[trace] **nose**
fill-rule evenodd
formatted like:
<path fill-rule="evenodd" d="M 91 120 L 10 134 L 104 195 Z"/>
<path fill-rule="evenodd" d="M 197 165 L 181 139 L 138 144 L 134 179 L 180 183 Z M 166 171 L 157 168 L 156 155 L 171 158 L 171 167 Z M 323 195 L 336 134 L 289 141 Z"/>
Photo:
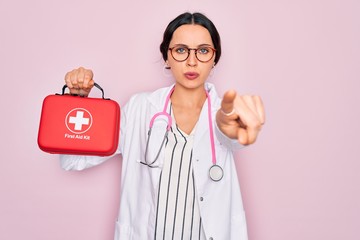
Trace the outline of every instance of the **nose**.
<path fill-rule="evenodd" d="M 196 49 L 189 49 L 189 56 L 187 60 L 187 65 L 190 66 L 197 66 L 197 62 L 198 64 L 196 54 Z"/>

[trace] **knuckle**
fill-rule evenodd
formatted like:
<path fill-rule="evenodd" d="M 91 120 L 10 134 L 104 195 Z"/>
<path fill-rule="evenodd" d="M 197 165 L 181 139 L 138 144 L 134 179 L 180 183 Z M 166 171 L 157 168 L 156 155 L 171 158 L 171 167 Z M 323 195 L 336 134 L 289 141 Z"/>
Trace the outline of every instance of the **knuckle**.
<path fill-rule="evenodd" d="M 251 99 L 251 96 L 249 94 L 245 94 L 239 97 L 243 99 L 243 100 L 247 100 Z"/>
<path fill-rule="evenodd" d="M 89 81 L 90 80 L 92 79 L 92 75 L 89 73 L 85 73 L 84 76 L 85 79 Z"/>
<path fill-rule="evenodd" d="M 248 128 L 249 127 L 252 129 L 259 131 L 261 130 L 262 126 L 261 122 L 258 119 L 254 118 L 250 120 L 248 124 Z"/>

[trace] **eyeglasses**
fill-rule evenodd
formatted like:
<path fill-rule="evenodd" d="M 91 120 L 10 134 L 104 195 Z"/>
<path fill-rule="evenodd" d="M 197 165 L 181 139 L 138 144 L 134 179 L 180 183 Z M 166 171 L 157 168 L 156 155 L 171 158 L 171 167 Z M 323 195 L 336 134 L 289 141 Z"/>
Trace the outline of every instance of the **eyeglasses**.
<path fill-rule="evenodd" d="M 213 57 L 216 51 L 215 49 L 209 46 L 204 46 L 197 48 L 189 48 L 185 46 L 181 45 L 173 47 L 169 49 L 174 60 L 179 61 L 177 62 L 182 62 L 188 59 L 191 50 L 195 50 L 195 55 L 198 61 L 205 63 L 211 60 Z"/>

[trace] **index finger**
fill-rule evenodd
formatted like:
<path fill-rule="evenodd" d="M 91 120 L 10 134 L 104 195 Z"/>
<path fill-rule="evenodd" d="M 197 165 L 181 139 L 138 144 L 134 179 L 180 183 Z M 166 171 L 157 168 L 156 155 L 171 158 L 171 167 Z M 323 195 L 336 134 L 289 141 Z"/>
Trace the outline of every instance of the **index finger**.
<path fill-rule="evenodd" d="M 234 108 L 234 100 L 236 96 L 236 92 L 233 90 L 228 90 L 224 95 L 221 104 L 221 110 L 225 115 L 230 114 L 233 112 Z"/>

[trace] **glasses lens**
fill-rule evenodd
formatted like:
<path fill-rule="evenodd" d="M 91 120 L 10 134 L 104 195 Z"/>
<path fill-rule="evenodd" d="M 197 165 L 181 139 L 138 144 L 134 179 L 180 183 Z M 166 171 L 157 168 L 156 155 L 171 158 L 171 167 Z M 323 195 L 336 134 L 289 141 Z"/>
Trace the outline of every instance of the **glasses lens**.
<path fill-rule="evenodd" d="M 198 60 L 202 62 L 205 62 L 210 61 L 213 56 L 214 52 L 214 50 L 212 48 L 208 47 L 200 47 L 202 48 L 198 48 L 196 54 Z"/>
<path fill-rule="evenodd" d="M 187 58 L 189 54 L 189 49 L 188 49 L 184 47 L 178 46 L 180 47 L 174 47 L 171 52 L 173 57 L 176 61 L 185 61 Z"/>
<path fill-rule="evenodd" d="M 195 50 L 195 51 L 196 57 L 200 62 L 207 62 L 211 60 L 214 54 L 215 49 L 214 51 L 211 47 L 203 47 L 196 49 L 190 49 L 186 47 L 182 46 L 176 46 L 178 47 L 171 48 L 171 53 L 173 58 L 177 61 L 181 62 L 186 60 L 189 56 L 191 50 Z"/>

